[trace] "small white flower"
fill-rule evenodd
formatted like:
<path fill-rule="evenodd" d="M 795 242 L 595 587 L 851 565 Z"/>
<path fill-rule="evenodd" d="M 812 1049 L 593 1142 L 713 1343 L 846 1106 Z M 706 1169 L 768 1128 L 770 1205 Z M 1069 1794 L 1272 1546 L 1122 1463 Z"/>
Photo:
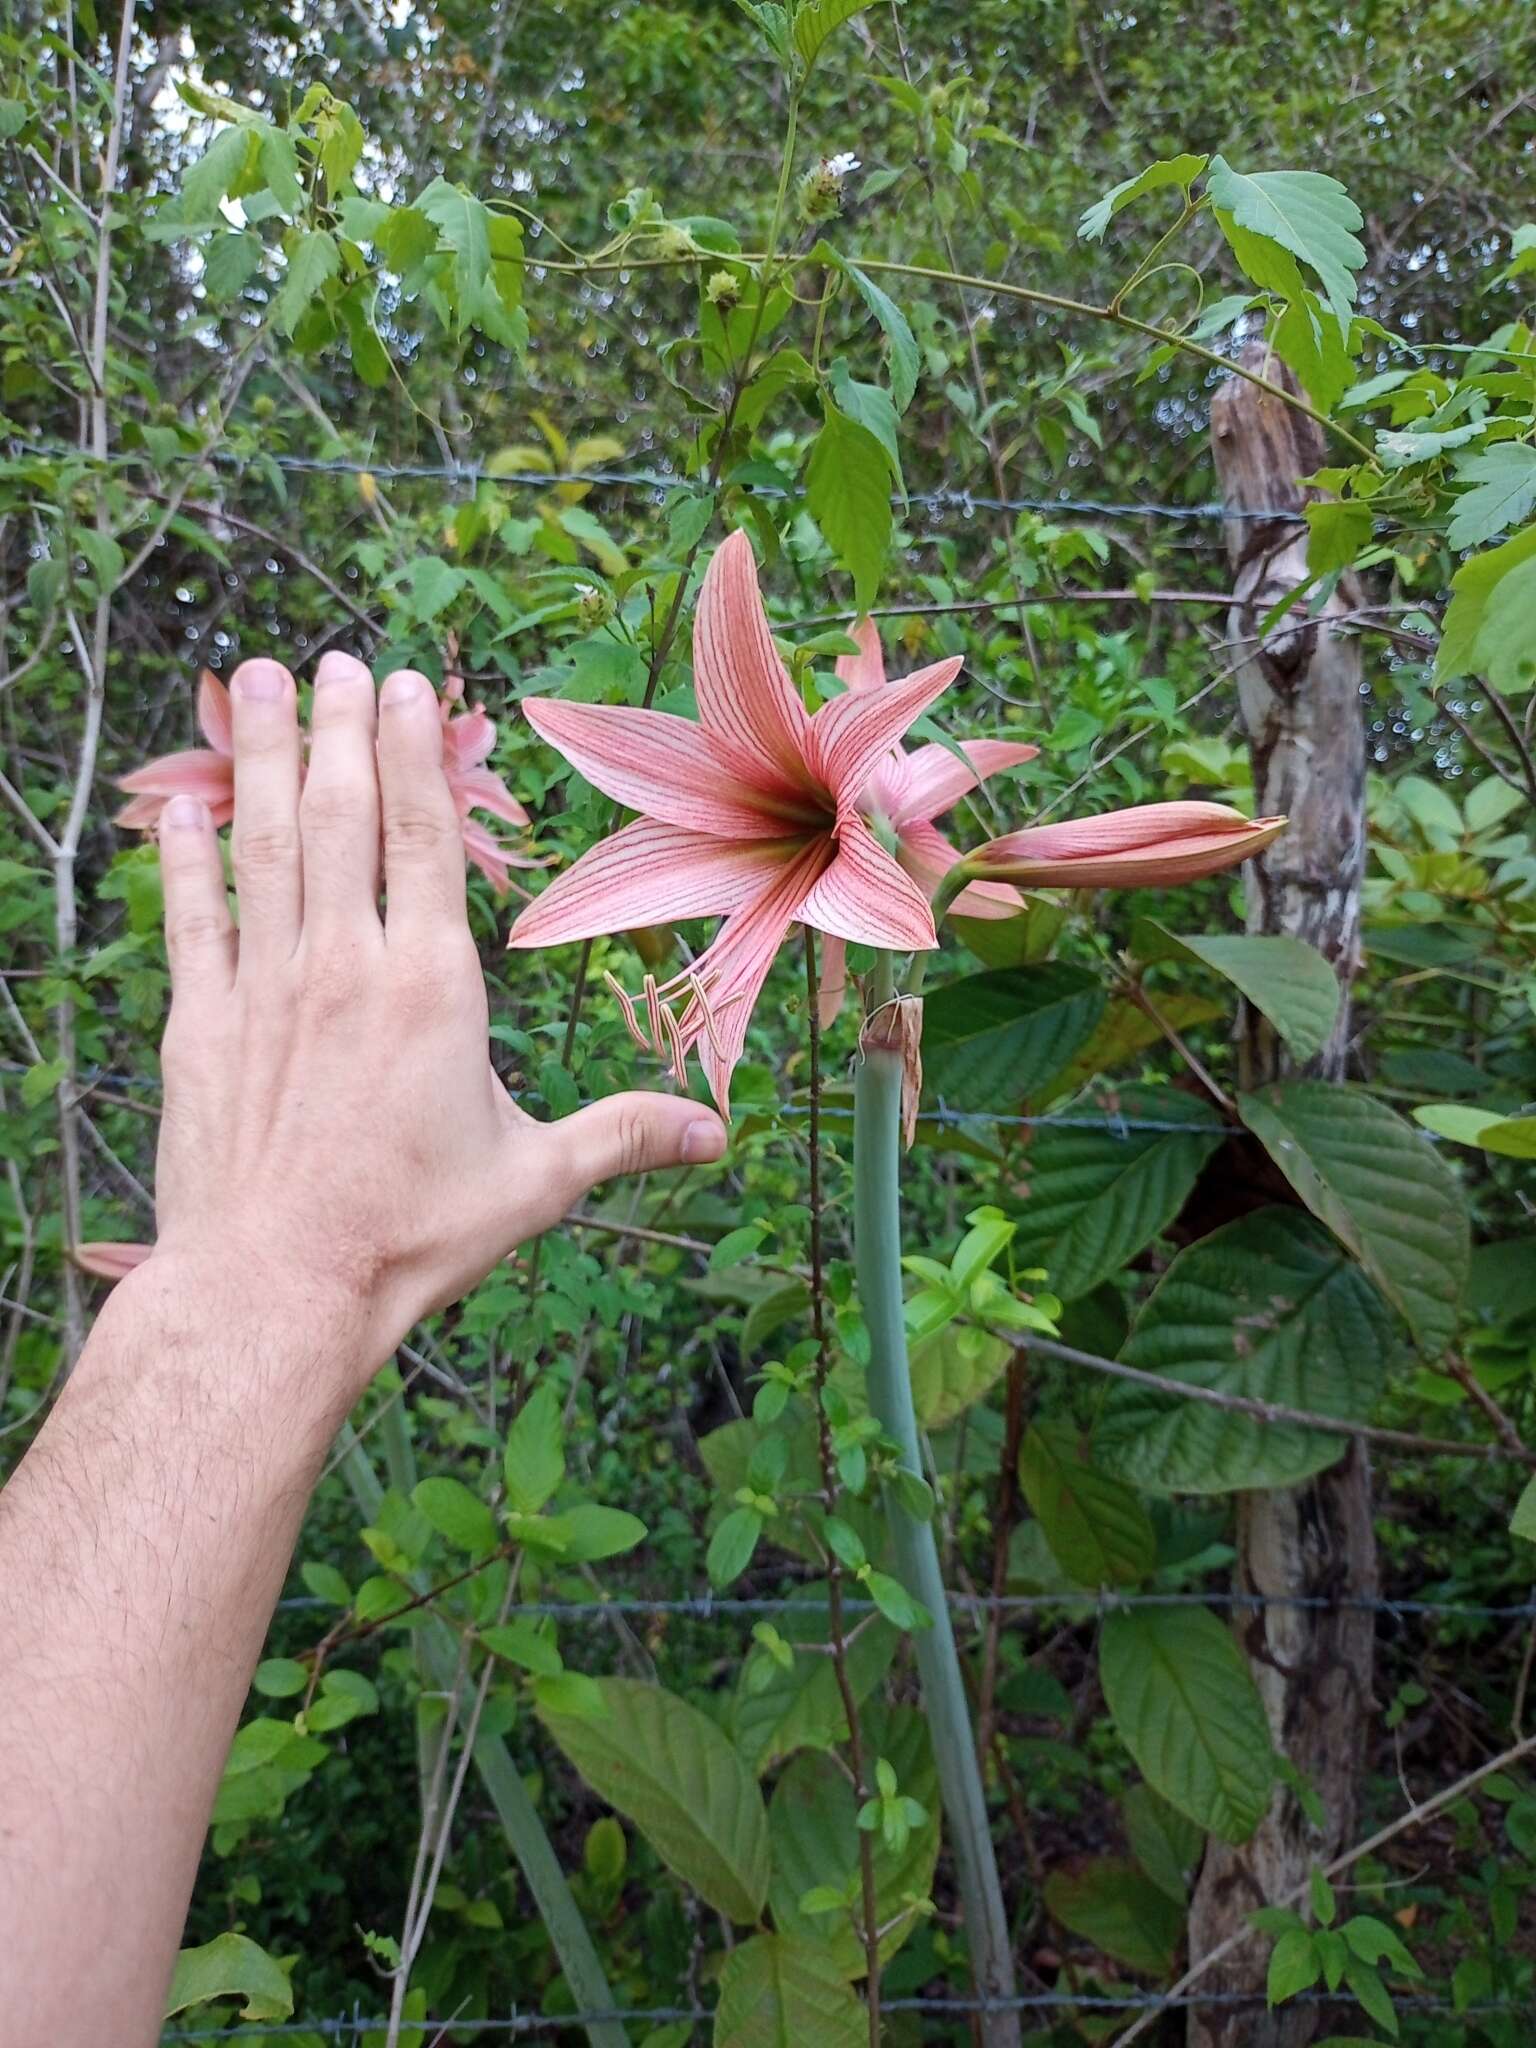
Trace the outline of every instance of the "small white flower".
<path fill-rule="evenodd" d="M 860 169 L 860 161 L 852 152 L 843 152 L 823 159 L 823 166 L 828 175 L 840 181 L 852 172 Z"/>
<path fill-rule="evenodd" d="M 595 586 L 588 583 L 577 581 L 574 586 L 575 594 L 579 602 L 588 603 L 599 598 L 600 594 Z"/>

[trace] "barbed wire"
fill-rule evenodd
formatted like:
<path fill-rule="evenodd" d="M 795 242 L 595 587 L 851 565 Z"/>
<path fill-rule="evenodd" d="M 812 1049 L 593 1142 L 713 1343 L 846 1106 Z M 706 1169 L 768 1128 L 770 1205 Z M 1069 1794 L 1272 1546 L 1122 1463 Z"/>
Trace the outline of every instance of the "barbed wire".
<path fill-rule="evenodd" d="M 1398 1619 L 1450 1616 L 1491 1620 L 1536 1620 L 1536 1599 L 1504 1605 L 1366 1596 L 1302 1596 L 1226 1591 L 1134 1594 L 1090 1589 L 1019 1595 L 986 1595 L 947 1590 L 946 1603 L 952 1612 L 973 1614 L 1031 1612 L 1069 1607 L 1089 1608 L 1100 1616 L 1134 1609 L 1209 1606 L 1236 1609 L 1280 1608 L 1321 1612 L 1358 1612 L 1385 1615 Z M 607 1600 L 518 1602 L 519 1616 L 576 1621 L 615 1616 L 643 1618 L 680 1617 L 705 1621 L 737 1615 L 812 1614 L 830 1611 L 827 1600 L 818 1596 L 803 1598 L 790 1594 L 730 1597 L 706 1594 L 653 1599 L 619 1596 Z M 279 1611 L 311 1610 L 336 1604 L 307 1594 L 280 1600 Z M 874 1599 L 844 1595 L 843 1611 L 870 1614 L 880 1610 Z"/>
<path fill-rule="evenodd" d="M 1183 2010 L 1194 2008 L 1240 2008 L 1267 2004 L 1264 1992 L 1212 1991 L 1207 1993 L 1161 1994 L 1154 1992 L 1115 1995 L 1049 1990 L 1001 1999 L 896 1997 L 881 1999 L 882 2010 L 962 2016 L 991 2013 L 1073 2009 L 1115 2012 Z M 617 2007 L 548 2014 L 533 2013 L 497 2018 L 454 2016 L 406 2020 L 400 2028 L 401 2039 L 474 2031 L 512 2036 L 610 2024 L 704 2023 L 716 2017 L 712 2007 L 675 2006 Z M 389 2027 L 387 2018 L 366 2017 L 355 2013 L 314 2020 L 161 2031 L 161 2044 L 240 2038 L 287 2037 L 318 2034 L 323 2038 L 346 2038 Z M 1515 2000 L 1486 2000 L 1463 2004 L 1432 1996 L 1408 1995 L 1393 2000 L 1397 2012 L 1485 2015 L 1517 2011 Z M 1287 2006 L 1352 2004 L 1349 1993 L 1304 1990 L 1286 2001 Z"/>

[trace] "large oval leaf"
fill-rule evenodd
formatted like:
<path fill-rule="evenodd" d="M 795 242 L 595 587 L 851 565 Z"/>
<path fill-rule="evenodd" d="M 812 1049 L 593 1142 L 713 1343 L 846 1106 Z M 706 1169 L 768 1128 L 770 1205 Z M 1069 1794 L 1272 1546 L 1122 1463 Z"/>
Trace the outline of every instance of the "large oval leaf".
<path fill-rule="evenodd" d="M 1120 1356 L 1131 1365 L 1196 1385 L 1345 1419 L 1366 1417 L 1377 1396 L 1394 1342 L 1390 1318 L 1378 1294 L 1327 1231 L 1299 1211 L 1270 1207 L 1228 1225 L 1180 1253 L 1141 1311 Z M 1343 1453 L 1345 1438 L 1290 1424 L 1275 1424 L 1122 1382 L 1110 1388 L 1092 1438 L 1095 1457 L 1105 1469 L 1131 1484 L 1156 1493 L 1216 1493 L 1293 1484 L 1329 1466 Z"/>
<path fill-rule="evenodd" d="M 780 1935 L 757 1935 L 733 1948 L 721 1966 L 713 2036 L 714 2048 L 863 2048 L 868 2038 L 864 2006 L 850 1988 L 826 1947 Z"/>
<path fill-rule="evenodd" d="M 828 1623 L 825 1585 L 805 1589 L 804 1612 L 796 1604 L 774 1618 L 780 1636 L 798 1647 L 787 1670 L 773 1664 L 764 1654 L 746 1662 L 735 1699 L 732 1726 L 737 1749 L 759 1775 L 799 1748 L 824 1749 L 847 1737 L 847 1721 L 836 1670 L 827 1645 Z M 862 1626 L 847 1648 L 848 1675 L 857 1705 L 865 1699 L 883 1677 L 895 1654 L 898 1633 L 877 1615 Z"/>
<path fill-rule="evenodd" d="M 752 1772 L 716 1724 L 676 1695 L 642 1681 L 608 1677 L 594 1681 L 606 1711 L 602 1717 L 570 1716 L 541 1709 L 540 1719 L 587 1784 L 637 1826 L 666 1865 L 718 1911 L 740 1924 L 756 1922 L 766 1899 L 770 1860 L 767 1814 Z"/>
<path fill-rule="evenodd" d="M 1184 1910 L 1128 1859 L 1102 1856 L 1073 1870 L 1053 1872 L 1044 1885 L 1045 1904 L 1054 1918 L 1109 1957 L 1145 1974 L 1160 1976 L 1168 1973 L 1184 1928 Z"/>
<path fill-rule="evenodd" d="M 1333 968 L 1316 948 L 1296 936 L 1247 934 L 1204 936 L 1175 935 L 1154 924 L 1149 929 L 1162 933 L 1171 951 L 1200 961 L 1228 980 L 1270 1023 L 1298 1061 L 1311 1060 L 1329 1040 L 1343 994 Z"/>
<path fill-rule="evenodd" d="M 1029 1095 L 1056 1074 L 1090 1036 L 1103 1012 L 1105 1000 L 1099 977 L 1086 969 L 1057 962 L 1034 967 L 991 971 L 946 984 L 928 995 L 925 1006 L 923 1056 L 929 1087 L 952 1104 L 967 1110 L 999 1110 Z"/>
<path fill-rule="evenodd" d="M 1145 1510 L 1126 1486 L 1086 1464 L 1079 1458 L 1073 1432 L 1056 1427 L 1031 1427 L 1020 1450 L 1019 1482 L 1055 1559 L 1075 1582 L 1086 1587 L 1135 1584 L 1150 1572 L 1156 1559 L 1156 1536 Z"/>
<path fill-rule="evenodd" d="M 1288 1082 L 1240 1098 L 1240 1114 L 1305 1204 L 1353 1253 L 1406 1320 L 1422 1352 L 1436 1355 L 1452 1341 L 1469 1262 L 1469 1222 L 1460 1184 L 1449 1166 L 1408 1122 L 1363 1090 L 1318 1082 Z"/>
<path fill-rule="evenodd" d="M 1235 1844 L 1250 1837 L 1267 1808 L 1276 1775 L 1271 1740 L 1261 1698 L 1234 1638 L 1209 1608 L 1199 1607 L 1138 1608 L 1109 1615 L 1101 1636 L 1100 1673 L 1104 1696 L 1122 1739 L 1155 1790 L 1199 1825 Z"/>
<path fill-rule="evenodd" d="M 1200 1102 L 1174 1089 L 1146 1087 L 1118 1090 L 1114 1103 L 1124 1129 L 1056 1127 L 1039 1130 L 1029 1151 L 1027 1199 L 1018 1223 L 1018 1248 L 1026 1263 L 1044 1265 L 1052 1291 L 1065 1300 L 1076 1299 L 1117 1273 L 1176 1217 L 1207 1158 L 1222 1140 L 1221 1120 Z M 1134 1129 L 1140 1123 L 1207 1124 L 1210 1131 Z M 1089 1118 L 1100 1105 L 1089 1104 L 1082 1113 Z"/>

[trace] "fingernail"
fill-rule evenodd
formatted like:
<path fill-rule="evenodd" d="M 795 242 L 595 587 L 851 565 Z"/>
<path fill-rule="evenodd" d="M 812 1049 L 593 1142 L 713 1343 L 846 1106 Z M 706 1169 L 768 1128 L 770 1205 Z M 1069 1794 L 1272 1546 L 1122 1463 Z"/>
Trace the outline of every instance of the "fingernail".
<path fill-rule="evenodd" d="M 210 816 L 207 805 L 200 798 L 183 792 L 170 798 L 163 811 L 163 822 L 166 827 L 176 830 L 190 830 L 203 829 L 208 822 Z"/>
<path fill-rule="evenodd" d="M 403 705 L 417 698 L 424 686 L 425 679 L 414 672 L 401 671 L 393 673 L 385 679 L 381 692 L 380 702 L 386 706 Z"/>
<path fill-rule="evenodd" d="M 724 1128 L 718 1121 L 700 1119 L 690 1124 L 684 1132 L 681 1148 L 681 1160 L 689 1165 L 710 1163 L 722 1157 L 727 1147 L 727 1135 Z"/>
<path fill-rule="evenodd" d="M 281 697 L 287 683 L 286 673 L 277 663 L 256 661 L 244 665 L 236 672 L 232 680 L 233 691 L 242 699 L 254 702 L 269 702 Z"/>
<path fill-rule="evenodd" d="M 365 666 L 356 657 L 339 650 L 329 650 L 321 658 L 315 673 L 315 684 L 317 689 L 337 680 L 350 680 L 361 672 L 366 673 Z"/>

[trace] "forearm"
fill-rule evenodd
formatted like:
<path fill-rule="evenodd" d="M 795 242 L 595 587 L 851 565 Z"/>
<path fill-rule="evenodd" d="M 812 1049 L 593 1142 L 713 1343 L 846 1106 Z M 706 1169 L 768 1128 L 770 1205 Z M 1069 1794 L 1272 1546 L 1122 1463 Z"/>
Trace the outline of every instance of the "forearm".
<path fill-rule="evenodd" d="M 9 1780 L 0 1827 L 0 1923 L 7 1928 L 4 2000 L 16 2040 L 153 2042 L 214 1795 L 308 1499 L 338 1421 L 336 1388 L 356 1383 L 337 1363 L 348 1321 L 329 1304 L 247 1296 L 152 1261 L 113 1295 L 37 1443 L 0 1499 L 0 1744 Z"/>

